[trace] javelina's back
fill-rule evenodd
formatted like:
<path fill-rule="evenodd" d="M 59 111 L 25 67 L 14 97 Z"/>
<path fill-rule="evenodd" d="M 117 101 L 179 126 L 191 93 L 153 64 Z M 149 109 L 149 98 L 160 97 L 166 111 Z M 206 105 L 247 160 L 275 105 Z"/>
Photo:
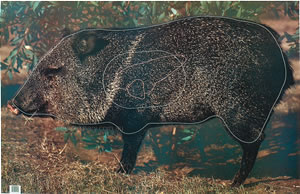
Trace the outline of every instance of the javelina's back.
<path fill-rule="evenodd" d="M 131 64 L 137 64 L 141 61 L 146 61 L 151 58 L 159 59 L 150 65 L 148 70 L 140 70 L 122 78 L 125 85 L 132 84 L 141 84 L 139 80 L 144 78 L 144 91 L 137 92 L 136 96 L 130 96 L 130 91 L 121 92 L 113 98 L 117 105 L 126 108 L 150 108 L 152 113 L 146 112 L 152 122 L 182 122 L 187 123 L 200 122 L 209 116 L 216 115 L 220 117 L 233 135 L 244 141 L 251 142 L 258 138 L 282 90 L 287 76 L 291 78 L 291 72 L 285 61 L 281 50 L 277 42 L 276 38 L 268 28 L 262 25 L 250 22 L 224 18 L 206 17 L 200 18 L 189 18 L 149 28 L 142 28 L 137 30 L 121 31 L 114 32 L 121 37 L 133 37 L 134 39 L 126 50 L 133 53 L 124 57 Z M 156 90 L 151 91 L 153 95 L 149 100 L 143 98 L 143 92 L 147 93 L 152 88 L 156 76 L 160 76 L 167 69 L 175 72 L 163 82 L 155 85 Z M 115 66 L 117 70 L 122 65 L 113 64 L 125 64 L 116 60 L 107 66 Z M 151 87 L 147 89 L 147 81 L 152 83 Z M 137 95 L 141 93 L 140 100 Z M 154 73 L 149 73 L 150 68 Z M 133 68 L 137 70 L 138 65 Z M 139 77 L 138 72 L 142 72 Z"/>

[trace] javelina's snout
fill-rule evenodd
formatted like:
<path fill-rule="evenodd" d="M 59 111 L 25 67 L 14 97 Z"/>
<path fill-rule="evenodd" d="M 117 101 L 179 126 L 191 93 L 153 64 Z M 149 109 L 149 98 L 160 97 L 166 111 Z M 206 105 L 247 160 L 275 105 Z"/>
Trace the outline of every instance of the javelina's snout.
<path fill-rule="evenodd" d="M 7 107 L 9 110 L 11 112 L 16 115 L 19 115 L 20 113 L 19 109 L 16 107 L 12 101 L 11 99 L 10 101 L 8 101 Z"/>
<path fill-rule="evenodd" d="M 33 85 L 27 83 L 23 87 L 12 100 L 9 101 L 7 106 L 9 110 L 13 113 L 17 115 L 19 114 L 30 115 L 38 113 L 45 113 L 46 108 L 47 104 L 43 99 L 42 95 L 38 92 L 37 88 L 32 86 Z"/>

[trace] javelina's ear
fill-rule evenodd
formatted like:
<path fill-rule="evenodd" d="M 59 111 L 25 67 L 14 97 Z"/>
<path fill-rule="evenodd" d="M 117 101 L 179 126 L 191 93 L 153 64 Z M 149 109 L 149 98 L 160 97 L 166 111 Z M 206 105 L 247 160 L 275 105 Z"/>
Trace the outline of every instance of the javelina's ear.
<path fill-rule="evenodd" d="M 109 41 L 108 41 L 104 39 L 100 38 L 93 34 L 94 35 L 89 35 L 80 37 L 76 40 L 74 41 L 73 48 L 76 54 L 79 56 L 80 60 L 83 60 L 85 57 L 96 54 L 103 49 L 109 44 Z"/>
<path fill-rule="evenodd" d="M 67 28 L 65 28 L 61 31 L 62 37 L 63 38 L 71 34 L 71 32 L 72 34 L 71 29 Z"/>

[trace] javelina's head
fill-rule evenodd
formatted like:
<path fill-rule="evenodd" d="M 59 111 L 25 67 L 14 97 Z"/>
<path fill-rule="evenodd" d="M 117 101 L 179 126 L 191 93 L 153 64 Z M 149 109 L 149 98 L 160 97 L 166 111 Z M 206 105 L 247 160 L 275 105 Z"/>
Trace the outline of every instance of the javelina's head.
<path fill-rule="evenodd" d="M 109 100 L 103 91 L 102 78 L 102 73 L 105 66 L 110 60 L 109 56 L 116 52 L 118 46 L 113 43 L 112 38 L 107 36 L 105 31 L 100 31 L 83 31 L 72 34 L 65 37 L 43 57 L 41 59 L 33 71 L 29 78 L 21 88 L 11 102 L 9 106 L 14 113 L 22 113 L 28 116 L 52 116 L 66 121 L 72 123 L 79 123 L 83 124 L 101 122 L 105 116 L 110 104 Z"/>

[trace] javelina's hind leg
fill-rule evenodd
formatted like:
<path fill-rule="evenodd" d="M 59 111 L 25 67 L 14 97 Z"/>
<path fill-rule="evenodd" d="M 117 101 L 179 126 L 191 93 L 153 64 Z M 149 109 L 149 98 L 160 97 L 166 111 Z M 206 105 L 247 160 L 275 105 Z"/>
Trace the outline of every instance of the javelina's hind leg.
<path fill-rule="evenodd" d="M 122 155 L 120 162 L 120 167 L 117 172 L 120 172 L 130 174 L 133 169 L 135 165 L 138 152 L 143 139 L 147 130 L 143 130 L 135 134 L 128 135 L 124 134 L 122 134 L 123 139 L 124 143 Z"/>
<path fill-rule="evenodd" d="M 233 182 L 231 186 L 234 187 L 240 186 L 245 180 L 252 169 L 254 165 L 258 152 L 260 145 L 264 138 L 264 134 L 261 134 L 261 136 L 256 142 L 248 144 L 246 143 L 238 142 L 240 143 L 243 150 L 243 154 L 241 164 L 241 166 L 239 170 L 236 174 L 233 180 Z"/>

